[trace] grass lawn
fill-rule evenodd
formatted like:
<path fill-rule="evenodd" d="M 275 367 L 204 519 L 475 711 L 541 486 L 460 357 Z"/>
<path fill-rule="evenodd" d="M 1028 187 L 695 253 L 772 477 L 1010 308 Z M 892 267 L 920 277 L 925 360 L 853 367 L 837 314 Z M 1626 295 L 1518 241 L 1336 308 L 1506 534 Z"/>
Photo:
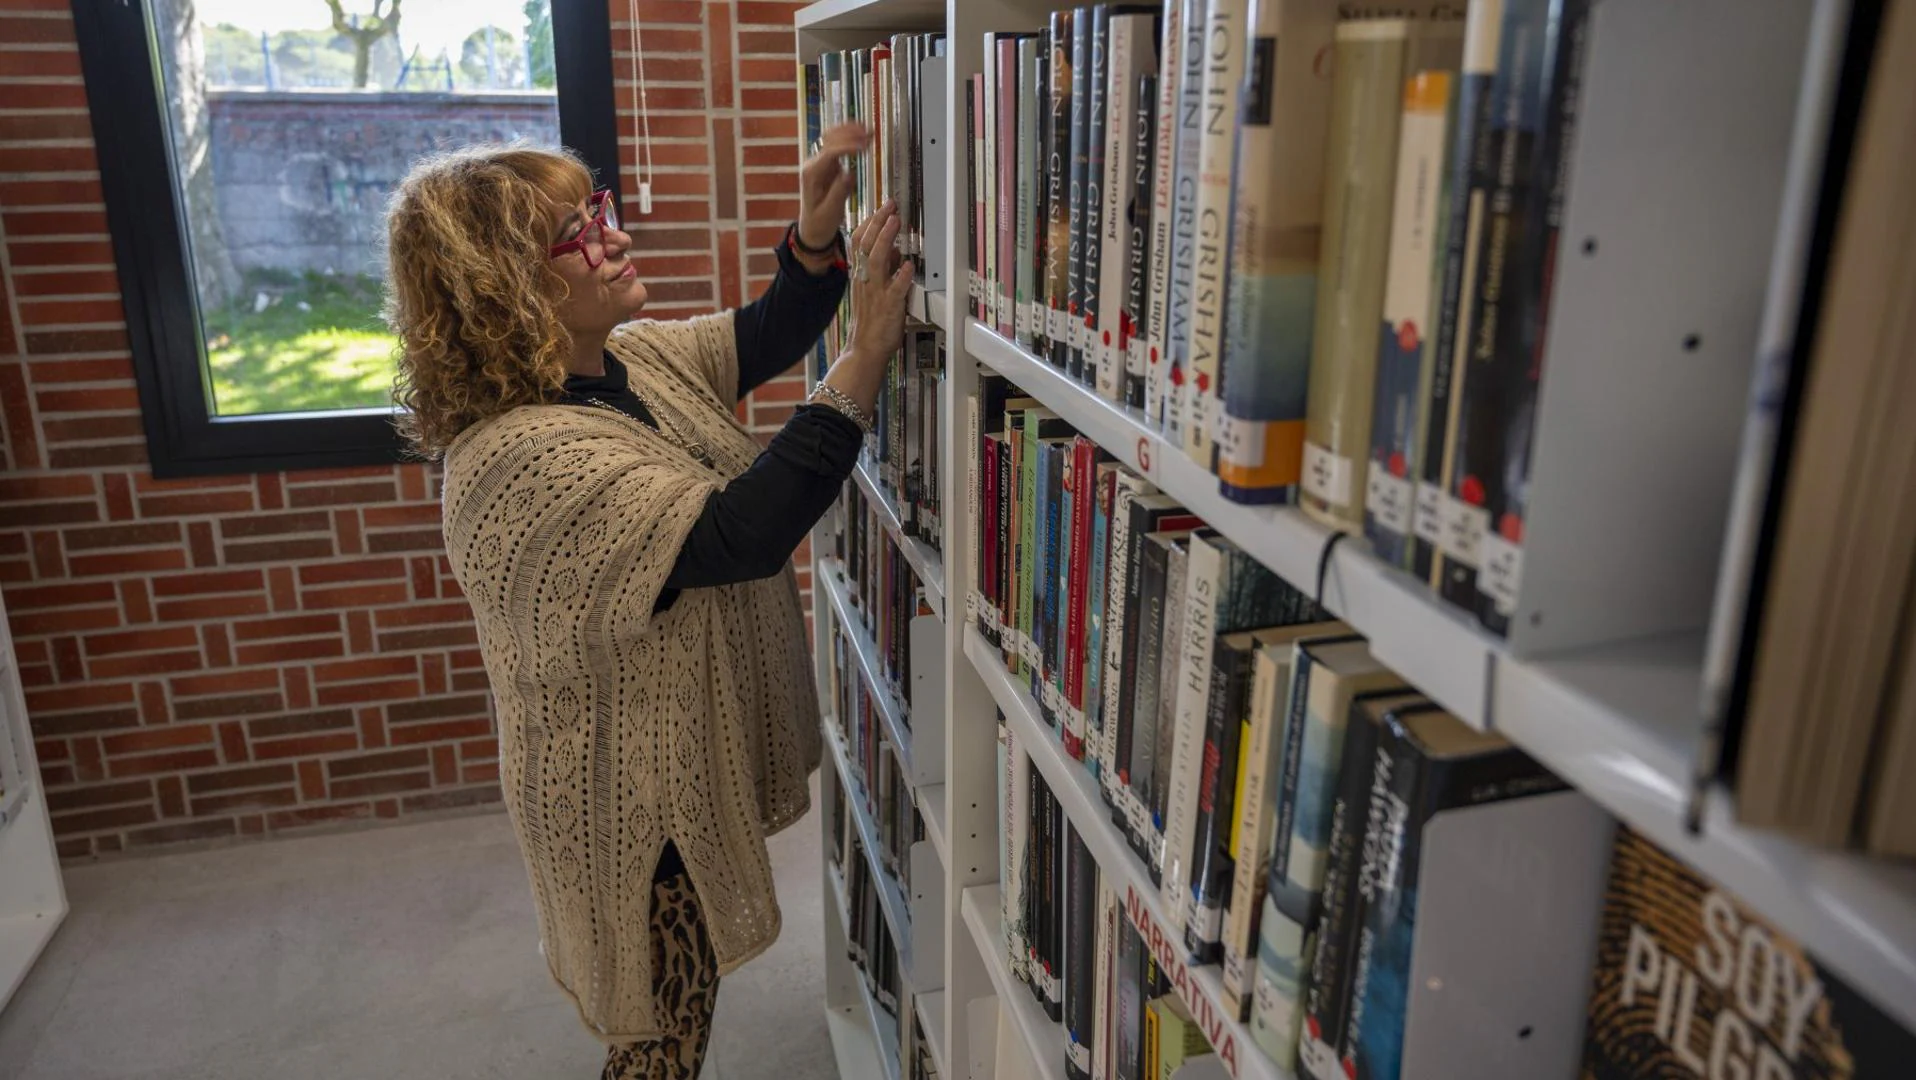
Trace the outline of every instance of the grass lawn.
<path fill-rule="evenodd" d="M 391 405 L 396 341 L 379 322 L 380 285 L 369 277 L 305 275 L 251 275 L 230 305 L 206 313 L 209 364 L 217 412 L 225 416 L 355 408 L 385 408 Z M 260 295 L 267 296 L 266 307 L 255 310 Z"/>

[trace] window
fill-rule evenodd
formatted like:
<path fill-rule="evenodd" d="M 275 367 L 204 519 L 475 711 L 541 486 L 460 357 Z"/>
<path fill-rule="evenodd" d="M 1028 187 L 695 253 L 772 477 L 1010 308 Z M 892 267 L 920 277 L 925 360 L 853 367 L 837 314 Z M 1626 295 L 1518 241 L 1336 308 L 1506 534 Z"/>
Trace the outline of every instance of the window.
<path fill-rule="evenodd" d="M 593 166 L 601 184 L 617 187 L 609 7 L 597 0 L 143 0 L 75 4 L 75 20 L 153 469 L 161 477 L 398 461 L 403 448 L 391 424 L 394 343 L 379 320 L 384 202 L 412 159 L 436 149 L 517 138 L 570 145 Z"/>

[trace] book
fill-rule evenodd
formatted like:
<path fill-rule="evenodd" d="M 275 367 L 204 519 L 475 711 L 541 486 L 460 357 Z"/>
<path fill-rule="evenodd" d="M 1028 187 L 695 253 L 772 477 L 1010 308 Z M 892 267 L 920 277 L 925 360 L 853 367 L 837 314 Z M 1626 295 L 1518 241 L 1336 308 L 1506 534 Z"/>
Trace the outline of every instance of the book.
<path fill-rule="evenodd" d="M 1099 875 L 1097 863 L 1075 828 L 1066 828 L 1066 892 L 1063 910 L 1066 926 L 1062 1005 L 1067 1037 L 1066 1074 L 1078 1080 L 1090 1080 L 1097 995 L 1093 979 L 1098 931 Z"/>
<path fill-rule="evenodd" d="M 1409 566 L 1416 498 L 1413 476 L 1418 472 L 1417 454 L 1424 441 L 1417 427 L 1431 359 L 1427 331 L 1431 302 L 1432 269 L 1438 234 L 1452 75 L 1448 71 L 1418 71 L 1405 81 L 1381 325 L 1379 333 L 1364 504 L 1364 532 L 1378 558 L 1393 566 Z"/>
<path fill-rule="evenodd" d="M 982 147 L 979 154 L 980 170 L 983 180 L 984 201 L 980 225 L 984 262 L 981 284 L 981 321 L 994 329 L 1000 329 L 1000 200 L 1002 142 L 1000 114 L 1004 106 L 1004 88 L 1009 80 L 1000 66 L 998 32 L 987 32 L 984 36 L 983 75 L 979 76 L 983 107 Z"/>
<path fill-rule="evenodd" d="M 1217 464 L 1221 493 L 1236 502 L 1261 504 L 1291 502 L 1301 475 L 1323 205 L 1324 149 L 1330 113 L 1330 72 L 1318 59 L 1330 46 L 1337 15 L 1335 0 L 1251 0 L 1247 26 L 1249 37 L 1239 122 L 1221 372 L 1223 383 Z"/>
<path fill-rule="evenodd" d="M 1124 349 L 1126 309 L 1132 263 L 1130 248 L 1132 233 L 1130 210 L 1135 199 L 1136 101 L 1139 77 L 1157 66 L 1153 8 L 1140 5 L 1101 5 L 1098 9 L 1109 21 L 1107 34 L 1106 85 L 1103 102 L 1104 128 L 1099 239 L 1094 250 L 1099 262 L 1098 306 L 1095 327 L 1086 322 L 1093 335 L 1092 346 L 1098 359 L 1094 384 L 1099 395 L 1115 403 L 1123 400 L 1128 357 Z"/>
<path fill-rule="evenodd" d="M 1237 140 L 1237 99 L 1244 70 L 1247 0 L 1212 0 L 1207 4 L 1200 104 L 1200 127 L 1189 330 L 1184 384 L 1184 421 L 1180 442 L 1187 455 L 1208 469 L 1213 467 L 1217 380 L 1223 347 L 1227 273 L 1229 269 L 1233 170 Z"/>
<path fill-rule="evenodd" d="M 1403 84 L 1408 71 L 1455 66 L 1461 51 L 1461 27 L 1454 22 L 1390 19 L 1340 23 L 1336 32 L 1332 117 L 1327 155 L 1320 272 L 1326 287 L 1318 291 L 1314 321 L 1301 506 L 1320 522 L 1346 531 L 1361 532 L 1377 349 L 1388 244 Z"/>
<path fill-rule="evenodd" d="M 1143 408 L 1147 426 L 1158 427 L 1164 423 L 1165 361 L 1169 353 L 1167 328 L 1172 258 L 1173 191 L 1180 130 L 1178 105 L 1188 32 L 1184 12 L 1195 0 L 1164 0 L 1160 23 L 1160 67 L 1157 79 L 1152 155 L 1149 255 L 1146 309 L 1143 321 L 1146 362 Z"/>
<path fill-rule="evenodd" d="M 1085 716 L 1085 761 L 1101 783 L 1107 758 L 1102 749 L 1106 727 L 1103 705 L 1104 697 L 1102 681 L 1105 668 L 1105 628 L 1109 610 L 1121 602 L 1122 592 L 1107 587 L 1112 571 L 1112 530 L 1119 475 L 1124 471 L 1120 463 L 1101 460 L 1096 467 L 1095 500 L 1087 590 L 1089 603 L 1084 649 L 1082 706 Z"/>
<path fill-rule="evenodd" d="M 1133 408 L 1143 409 L 1150 364 L 1145 325 L 1148 312 L 1148 291 L 1153 268 L 1151 247 L 1153 193 L 1151 184 L 1155 174 L 1155 151 L 1158 133 L 1154 121 L 1156 116 L 1158 75 L 1149 68 L 1139 75 L 1134 100 L 1134 136 L 1131 195 L 1125 211 L 1130 236 L 1125 308 L 1120 324 L 1124 336 L 1120 344 L 1126 362 L 1120 403 Z"/>
<path fill-rule="evenodd" d="M 1424 854 L 1423 836 L 1439 817 L 1496 802 L 1561 791 L 1566 785 L 1500 736 L 1474 730 L 1434 705 L 1407 705 L 1384 710 L 1374 701 L 1364 707 L 1379 720 L 1379 737 L 1370 784 L 1372 792 L 1354 887 L 1364 915 L 1351 956 L 1350 1011 L 1341 1043 L 1340 1064 L 1345 1075 L 1365 1080 L 1396 1080 L 1403 1068 L 1419 878 Z"/>
<path fill-rule="evenodd" d="M 1051 12 L 1046 40 L 1051 52 L 1048 71 L 1049 113 L 1045 143 L 1047 228 L 1045 248 L 1045 269 L 1047 310 L 1044 331 L 1047 346 L 1043 354 L 1055 366 L 1064 367 L 1068 359 L 1070 276 L 1078 268 L 1073 259 L 1077 252 L 1072 242 L 1072 141 L 1075 109 L 1082 108 L 1075 95 L 1074 24 L 1077 14 L 1069 9 Z"/>
<path fill-rule="evenodd" d="M 1257 643 L 1253 633 L 1220 634 L 1213 643 L 1209 690 L 1192 842 L 1191 905 L 1184 921 L 1183 935 L 1186 952 L 1201 963 L 1217 963 L 1222 957 L 1222 921 L 1233 881 L 1233 849 L 1229 841 L 1242 738 L 1242 725 Z"/>
<path fill-rule="evenodd" d="M 1202 1029 L 1192 1018 L 1188 1010 L 1176 996 L 1166 995 L 1153 1000 L 1149 1005 L 1155 1029 L 1155 1069 L 1151 1074 L 1154 1080 L 1170 1080 L 1188 1060 L 1213 1053 Z"/>
<path fill-rule="evenodd" d="M 1222 987 L 1226 1011 L 1241 1021 L 1249 1019 L 1258 957 L 1258 926 L 1275 845 L 1281 753 L 1286 731 L 1293 659 L 1298 642 L 1350 637 L 1348 626 L 1340 622 L 1324 621 L 1258 632 L 1249 699 L 1240 734 L 1239 777 L 1236 786 L 1232 832 L 1232 884 L 1222 943 Z"/>
<path fill-rule="evenodd" d="M 1138 497 L 1158 494 L 1155 485 L 1122 468 L 1114 483 L 1107 592 L 1107 610 L 1103 649 L 1104 672 L 1099 683 L 1102 695 L 1098 765 L 1101 793 L 1107 805 L 1115 810 L 1121 803 L 1118 793 L 1126 782 L 1120 778 L 1129 761 L 1129 703 L 1123 698 L 1135 651 L 1137 599 L 1134 571 L 1138 541 L 1143 534 L 1133 532 L 1133 501 Z"/>
<path fill-rule="evenodd" d="M 1157 686 L 1157 702 L 1150 732 L 1156 744 L 1150 760 L 1149 798 L 1145 802 L 1146 815 L 1141 827 L 1145 838 L 1144 857 L 1153 885 L 1161 885 L 1164 854 L 1164 829 L 1171 785 L 1172 750 L 1176 732 L 1176 707 L 1183 646 L 1183 628 L 1187 612 L 1185 597 L 1188 586 L 1188 561 L 1192 533 L 1170 539 L 1167 557 L 1164 611 Z"/>
<path fill-rule="evenodd" d="M 1148 865 L 1151 861 L 1148 840 L 1156 755 L 1162 648 L 1171 607 L 1169 566 L 1172 543 L 1189 529 L 1140 533 L 1139 596 L 1138 618 L 1132 624 L 1138 631 L 1135 651 L 1128 763 L 1123 777 L 1127 796 L 1124 804 L 1126 833 L 1133 849 Z"/>
<path fill-rule="evenodd" d="M 1521 589 L 1523 517 L 1528 495 L 1534 429 L 1562 217 L 1580 92 L 1591 0 L 1552 0 L 1541 53 L 1534 60 L 1539 75 L 1534 88 L 1526 81 L 1520 112 L 1536 117 L 1527 158 L 1520 167 L 1532 187 L 1527 198 L 1511 187 L 1509 204 L 1524 206 L 1522 226 L 1499 234 L 1494 222 L 1490 242 L 1507 241 L 1499 303 L 1492 324 L 1499 335 L 1491 369 L 1478 372 L 1478 386 L 1487 374 L 1497 386 L 1478 402 L 1494 401 L 1501 416 L 1494 449 L 1486 456 L 1467 446 L 1465 459 L 1486 466 L 1459 483 L 1461 493 L 1476 494 L 1471 476 L 1481 479 L 1486 526 L 1481 551 L 1476 614 L 1492 634 L 1505 635 Z M 1464 434 L 1473 440 L 1484 428 L 1466 414 Z M 1522 122 L 1505 133 L 1522 154 Z M 1501 182 L 1496 203 L 1502 205 L 1505 192 Z M 1514 61 L 1512 74 L 1528 65 Z M 1507 20 L 1505 42 L 1513 38 Z"/>
<path fill-rule="evenodd" d="M 1002 919 L 1005 930 L 1008 967 L 1014 978 L 1023 981 L 1029 978 L 1027 928 L 1025 917 L 1025 888 L 1029 879 L 1030 851 L 1030 828 L 1032 820 L 1031 769 L 1029 761 L 1000 712 L 998 719 L 1001 755 L 1000 805 L 1003 809 L 1001 882 Z"/>
<path fill-rule="evenodd" d="M 1115 1058 L 1113 1073 L 1116 1080 L 1142 1080 L 1143 1039 L 1145 999 L 1145 974 L 1149 955 L 1135 927 L 1126 918 L 1118 928 L 1119 946 L 1116 983 Z"/>
<path fill-rule="evenodd" d="M 1172 184 L 1172 227 L 1165 339 L 1169 352 L 1163 372 L 1163 430 L 1166 441 L 1177 447 L 1184 444 L 1188 406 L 1188 356 L 1191 338 L 1193 273 L 1200 180 L 1200 154 L 1203 135 L 1206 22 L 1207 0 L 1186 0 L 1183 16 L 1185 34 L 1177 102 L 1177 147 Z"/>
<path fill-rule="evenodd" d="M 1494 106 L 1492 87 L 1498 64 L 1504 0 L 1480 0 L 1469 7 L 1455 101 L 1446 177 L 1443 243 L 1433 273 L 1434 312 L 1429 383 L 1421 399 L 1423 436 L 1413 516 L 1412 571 L 1435 591 L 1441 589 L 1450 559 L 1459 559 L 1474 570 L 1480 544 L 1473 541 L 1468 519 L 1450 493 L 1457 466 L 1457 437 L 1469 346 L 1468 313 L 1475 304 L 1479 248 L 1497 170 L 1496 144 L 1491 135 Z"/>
<path fill-rule="evenodd" d="M 1107 694 L 1107 705 L 1116 708 L 1111 750 L 1114 821 L 1133 832 L 1143 816 L 1132 787 L 1140 762 L 1150 760 L 1136 743 L 1141 701 L 1156 702 L 1157 655 L 1162 641 L 1163 561 L 1156 563 L 1155 577 L 1150 573 L 1149 538 L 1159 530 L 1189 530 L 1200 523 L 1175 498 L 1152 491 L 1132 497 L 1126 530 L 1127 587 L 1124 592 L 1123 633 L 1115 642 L 1116 668 L 1107 670 L 1107 679 L 1113 679 L 1115 690 Z"/>
<path fill-rule="evenodd" d="M 1916 1037 L 1745 903 L 1631 829 L 1619 827 L 1599 929 L 1580 1080 L 1623 1080 L 1648 1075 L 1708 1075 L 1709 1061 L 1716 1060 L 1721 1074 L 1797 1080 L 1902 1076 L 1916 1055 Z"/>
<path fill-rule="evenodd" d="M 1087 248 L 1091 236 L 1095 179 L 1092 171 L 1094 54 L 1102 57 L 1092 8 L 1077 11 L 1072 23 L 1072 117 L 1070 140 L 1069 214 L 1070 247 L 1067 277 L 1067 314 L 1065 359 L 1063 367 L 1071 378 L 1082 379 L 1085 364 L 1083 324 L 1087 307 L 1087 290 L 1093 287 L 1087 278 L 1095 269 L 1096 261 L 1087 261 Z"/>
<path fill-rule="evenodd" d="M 1038 346 L 1035 298 L 1041 266 L 1042 245 L 1038 233 L 1038 212 L 1042 194 L 1043 162 L 1040 155 L 1038 136 L 1042 83 L 1041 54 L 1049 54 L 1037 36 L 1025 36 L 1017 42 L 1018 85 L 1016 119 L 1017 157 L 1014 167 L 1017 198 L 1014 223 L 1015 264 L 1012 279 L 1013 328 L 1017 341 L 1034 351 Z"/>

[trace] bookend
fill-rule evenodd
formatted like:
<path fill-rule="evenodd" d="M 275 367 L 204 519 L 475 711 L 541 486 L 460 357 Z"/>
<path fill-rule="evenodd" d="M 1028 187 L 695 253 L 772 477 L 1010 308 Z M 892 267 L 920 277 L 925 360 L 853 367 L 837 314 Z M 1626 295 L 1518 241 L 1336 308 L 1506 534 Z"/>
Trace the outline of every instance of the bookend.
<path fill-rule="evenodd" d="M 1548 330 L 1516 602 L 1508 637 L 1510 651 L 1520 656 L 1663 632 L 1701 629 L 1708 619 L 1785 173 L 1811 6 L 1790 0 L 1607 0 L 1593 5 Z"/>

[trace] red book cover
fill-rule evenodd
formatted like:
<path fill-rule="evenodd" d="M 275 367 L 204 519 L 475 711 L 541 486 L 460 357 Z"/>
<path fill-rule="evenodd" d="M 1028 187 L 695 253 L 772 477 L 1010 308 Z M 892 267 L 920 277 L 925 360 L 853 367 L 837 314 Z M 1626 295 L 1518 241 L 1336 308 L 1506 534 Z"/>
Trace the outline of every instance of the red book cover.
<path fill-rule="evenodd" d="M 1096 443 L 1080 434 L 1074 439 L 1072 462 L 1075 485 L 1072 492 L 1071 546 L 1067 597 L 1069 604 L 1066 628 L 1066 667 L 1064 682 L 1068 707 L 1064 741 L 1066 750 L 1072 757 L 1082 759 L 1084 730 L 1084 675 L 1087 626 L 1091 530 L 1095 514 L 1097 452 Z"/>

